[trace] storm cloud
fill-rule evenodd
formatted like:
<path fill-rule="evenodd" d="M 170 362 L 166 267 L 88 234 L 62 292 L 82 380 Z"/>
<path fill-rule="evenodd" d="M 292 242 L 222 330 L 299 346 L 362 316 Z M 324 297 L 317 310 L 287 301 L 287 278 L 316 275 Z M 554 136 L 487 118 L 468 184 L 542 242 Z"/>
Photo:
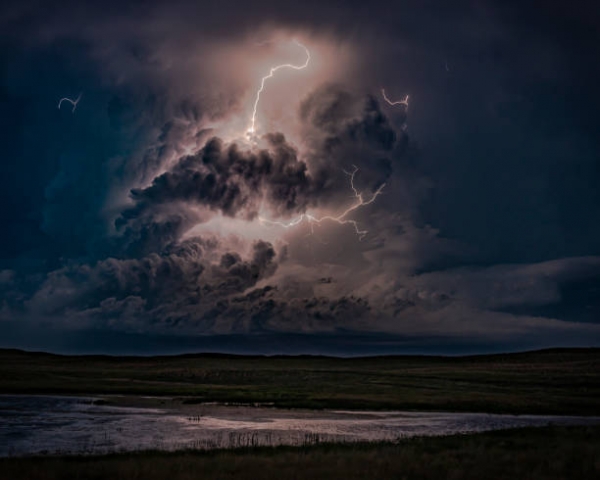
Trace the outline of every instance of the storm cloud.
<path fill-rule="evenodd" d="M 57 331 L 95 331 L 184 336 L 293 334 L 330 335 L 411 337 L 412 344 L 436 342 L 451 345 L 597 345 L 599 341 L 600 229 L 595 219 L 600 209 L 599 145 L 596 125 L 599 70 L 589 59 L 597 56 L 596 15 L 583 6 L 544 5 L 544 19 L 537 4 L 438 2 L 432 9 L 410 1 L 394 8 L 383 2 L 276 4 L 266 0 L 247 8 L 238 1 L 212 2 L 63 2 L 51 11 L 36 0 L 7 3 L 0 8 L 0 88 L 3 173 L 0 177 L 2 232 L 0 239 L 0 328 L 53 326 Z M 302 40 L 313 56 L 306 71 L 281 71 L 267 81 L 257 112 L 257 133 L 248 136 L 249 116 L 260 80 L 274 64 L 297 61 L 293 40 Z M 76 111 L 55 108 L 59 98 L 83 94 Z M 395 99 L 410 93 L 408 106 L 387 104 L 380 94 L 382 86 Z"/>
<path fill-rule="evenodd" d="M 212 138 L 198 154 L 182 158 L 173 169 L 160 175 L 154 179 L 151 186 L 143 189 L 133 189 L 131 194 L 138 207 L 124 213 L 124 218 L 138 215 L 151 205 L 178 202 L 185 202 L 206 207 L 231 217 L 240 216 L 250 220 L 257 216 L 261 201 L 267 201 L 284 214 L 295 213 L 305 210 L 310 201 L 311 194 L 318 190 L 308 173 L 306 164 L 298 159 L 296 150 L 287 144 L 282 134 L 271 134 L 266 136 L 273 150 L 242 151 L 236 143 L 226 146 L 217 138 Z"/>
<path fill-rule="evenodd" d="M 111 258 L 100 261 L 93 265 L 74 265 L 51 272 L 28 302 L 27 307 L 34 312 L 48 316 L 67 318 L 67 322 L 82 322 L 89 326 L 90 322 L 98 322 L 102 325 L 135 331 L 148 329 L 163 332 L 169 327 L 187 332 L 201 332 L 220 329 L 214 322 L 220 302 L 255 285 L 257 281 L 272 274 L 277 268 L 276 255 L 271 245 L 264 242 L 255 242 L 247 259 L 243 260 L 239 254 L 226 252 L 222 254 L 219 262 L 210 262 L 220 247 L 217 240 L 190 239 L 173 246 L 161 253 L 139 258 L 122 260 Z"/>

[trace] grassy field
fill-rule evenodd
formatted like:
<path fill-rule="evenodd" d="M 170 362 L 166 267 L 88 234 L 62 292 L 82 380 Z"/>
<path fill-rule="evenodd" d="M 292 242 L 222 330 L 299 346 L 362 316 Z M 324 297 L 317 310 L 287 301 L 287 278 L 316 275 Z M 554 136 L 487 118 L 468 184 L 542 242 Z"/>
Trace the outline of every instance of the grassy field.
<path fill-rule="evenodd" d="M 140 357 L 64 356 L 30 353 L 12 350 L 0 350 L 0 393 L 91 394 L 98 395 L 117 394 L 169 396 L 186 403 L 209 401 L 250 403 L 259 402 L 285 407 L 368 409 L 394 409 L 600 415 L 600 349 L 568 349 L 511 354 L 465 357 L 378 357 L 347 359 L 320 357 L 254 357 L 214 355 L 197 355 L 166 357 Z"/>
<path fill-rule="evenodd" d="M 0 480 L 56 480 L 60 479 L 95 480 L 109 478 L 113 480 L 176 480 L 229 479 L 268 480 L 273 479 L 300 480 L 409 479 L 456 480 L 463 479 L 484 480 L 527 479 L 531 480 L 552 479 L 600 479 L 600 427 L 545 427 L 493 432 L 460 436 L 412 438 L 395 443 L 346 445 L 342 444 L 329 444 L 300 448 L 286 447 L 200 452 L 189 451 L 176 453 L 148 452 L 90 457 L 44 457 L 0 459 Z"/>

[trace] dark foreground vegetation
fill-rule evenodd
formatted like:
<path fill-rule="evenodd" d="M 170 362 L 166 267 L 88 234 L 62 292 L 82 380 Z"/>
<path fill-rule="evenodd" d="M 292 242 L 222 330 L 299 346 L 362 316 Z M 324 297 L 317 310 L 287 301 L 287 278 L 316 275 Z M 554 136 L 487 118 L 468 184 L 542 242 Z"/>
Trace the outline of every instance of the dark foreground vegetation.
<path fill-rule="evenodd" d="M 472 480 L 539 479 L 600 479 L 600 426 L 590 427 L 555 427 L 533 428 L 444 437 L 425 437 L 403 440 L 397 443 L 357 444 L 327 444 L 300 448 L 286 447 L 200 452 L 189 451 L 176 453 L 148 452 L 91 457 L 79 456 L 18 458 L 0 459 L 0 479 L 13 480 L 29 479 L 44 480 L 72 479 L 77 480 L 156 480 L 249 479 L 323 480 L 429 479 Z"/>
<path fill-rule="evenodd" d="M 322 357 L 259 357 L 212 355 L 197 355 L 156 357 L 62 356 L 0 349 L 0 393 L 47 394 L 83 394 L 102 395 L 119 394 L 173 397 L 180 403 L 198 403 L 207 401 L 272 404 L 279 407 L 434 410 L 511 413 L 600 415 L 600 349 L 559 349 L 525 353 L 462 357 L 395 356 L 346 359 Z"/>

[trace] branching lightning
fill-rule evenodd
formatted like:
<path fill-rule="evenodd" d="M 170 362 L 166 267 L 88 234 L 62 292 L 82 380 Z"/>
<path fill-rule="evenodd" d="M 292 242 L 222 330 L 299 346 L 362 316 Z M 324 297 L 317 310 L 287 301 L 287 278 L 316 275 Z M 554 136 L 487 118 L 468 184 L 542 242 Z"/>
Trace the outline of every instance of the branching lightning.
<path fill-rule="evenodd" d="M 261 224 L 266 225 L 276 226 L 288 229 L 298 225 L 305 221 L 310 225 L 311 233 L 314 233 L 314 224 L 319 225 L 324 222 L 329 221 L 337 223 L 341 225 L 351 225 L 359 239 L 362 240 L 368 233 L 368 231 L 360 228 L 358 222 L 355 220 L 347 218 L 351 213 L 361 207 L 373 203 L 382 192 L 385 186 L 385 183 L 374 191 L 369 198 L 365 199 L 363 192 L 359 192 L 355 186 L 354 181 L 358 168 L 354 166 L 351 172 L 344 171 L 350 178 L 350 186 L 353 192 L 354 203 L 339 214 L 337 215 L 327 215 L 319 217 L 308 213 L 303 213 L 299 217 L 287 222 L 270 220 L 260 216 L 257 218 Z M 288 63 L 275 66 L 271 68 L 268 75 L 262 77 L 260 85 L 256 93 L 250 123 L 246 133 L 249 138 L 254 137 L 256 130 L 256 117 L 261 95 L 265 88 L 265 84 L 267 80 L 273 77 L 278 70 L 287 69 L 301 70 L 307 67 L 311 59 L 310 51 L 302 44 L 294 39 L 294 43 L 305 51 L 306 55 L 306 59 L 304 63 L 300 65 L 296 65 Z M 403 104 L 408 108 L 408 94 L 402 101 L 396 102 L 392 102 L 387 98 L 382 88 L 382 93 L 386 101 L 391 105 Z"/>
<path fill-rule="evenodd" d="M 293 40 L 295 44 L 304 49 L 307 59 L 302 65 L 282 64 L 271 68 L 269 74 L 263 77 L 262 78 L 260 86 L 256 93 L 250 125 L 247 131 L 247 135 L 251 137 L 255 134 L 255 122 L 260 96 L 264 89 L 266 80 L 273 77 L 278 70 L 286 68 L 298 70 L 301 70 L 307 67 L 311 58 L 310 53 L 305 46 L 296 40 Z"/>
<path fill-rule="evenodd" d="M 368 230 L 361 230 L 357 222 L 354 220 L 345 218 L 351 213 L 361 207 L 373 203 L 377 197 L 381 194 L 385 186 L 384 182 L 371 196 L 368 200 L 365 200 L 363 193 L 358 191 L 354 184 L 354 178 L 359 169 L 355 165 L 352 172 L 343 171 L 350 177 L 350 185 L 355 197 L 357 201 L 337 216 L 329 215 L 319 217 L 306 213 L 302 214 L 297 218 L 288 222 L 274 221 L 259 217 L 259 221 L 263 224 L 278 226 L 288 229 L 298 225 L 304 221 L 308 222 L 311 228 L 311 233 L 314 233 L 314 225 L 327 221 L 335 222 L 341 225 L 349 224 L 353 226 L 356 234 L 361 241 L 367 234 Z"/>
<path fill-rule="evenodd" d="M 394 101 L 390 100 L 387 96 L 384 89 L 382 88 L 381 90 L 383 98 L 388 104 L 392 106 L 399 105 L 404 105 L 407 109 L 409 105 L 409 95 L 406 95 L 403 100 Z"/>
<path fill-rule="evenodd" d="M 67 97 L 61 98 L 58 104 L 58 109 L 60 109 L 63 102 L 65 101 L 71 103 L 73 106 L 72 112 L 74 113 L 75 110 L 82 96 L 81 92 L 78 97 L 74 100 L 71 99 Z"/>

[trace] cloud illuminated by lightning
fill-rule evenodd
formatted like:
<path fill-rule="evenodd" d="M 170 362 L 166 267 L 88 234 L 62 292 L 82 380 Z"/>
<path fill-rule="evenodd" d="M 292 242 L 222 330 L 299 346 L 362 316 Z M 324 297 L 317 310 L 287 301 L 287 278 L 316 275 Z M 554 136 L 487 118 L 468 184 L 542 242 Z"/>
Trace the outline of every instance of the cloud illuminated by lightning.
<path fill-rule="evenodd" d="M 273 77 L 278 70 L 286 68 L 298 70 L 301 70 L 307 67 L 311 58 L 310 53 L 305 46 L 296 40 L 293 40 L 295 44 L 304 49 L 306 53 L 306 61 L 302 65 L 282 64 L 271 68 L 269 74 L 263 77 L 262 78 L 260 86 L 256 93 L 256 95 L 253 107 L 253 112 L 251 118 L 250 125 L 247 131 L 248 136 L 253 136 L 255 132 L 255 123 L 258 105 L 260 100 L 260 96 L 264 89 L 266 80 Z"/>
<path fill-rule="evenodd" d="M 346 209 L 340 214 L 335 216 L 331 215 L 327 215 L 319 217 L 306 213 L 302 214 L 297 218 L 288 222 L 272 221 L 259 216 L 259 221 L 263 224 L 278 226 L 288 229 L 298 225 L 304 221 L 308 222 L 311 227 L 311 233 L 314 233 L 314 224 L 320 224 L 326 221 L 331 221 L 343 225 L 349 224 L 353 226 L 356 234 L 361 241 L 367 235 L 368 231 L 360 229 L 358 223 L 354 220 L 346 218 L 351 212 L 363 206 L 373 203 L 378 196 L 382 193 L 385 183 L 380 186 L 371 196 L 368 200 L 364 200 L 363 193 L 357 190 L 354 184 L 354 180 L 355 174 L 359 171 L 355 165 L 352 172 L 343 172 L 350 176 L 350 185 L 352 190 L 357 201 L 352 205 Z"/>
<path fill-rule="evenodd" d="M 288 222 L 270 220 L 260 216 L 258 217 L 259 221 L 262 225 L 267 225 L 276 226 L 288 229 L 298 225 L 305 221 L 311 226 L 311 233 L 314 233 L 314 225 L 329 221 L 337 223 L 341 225 L 351 224 L 360 241 L 367 235 L 368 231 L 360 229 L 356 220 L 345 218 L 352 212 L 363 206 L 373 203 L 382 192 L 385 186 L 385 182 L 367 199 L 364 198 L 363 193 L 358 191 L 354 184 L 354 179 L 358 169 L 355 165 L 352 172 L 343 171 L 350 177 L 350 185 L 354 195 L 356 202 L 350 206 L 338 215 L 328 215 L 317 217 L 308 213 L 303 213 L 297 218 Z M 278 70 L 287 68 L 297 70 L 301 70 L 307 67 L 311 59 L 309 50 L 302 44 L 294 39 L 295 44 L 304 49 L 306 55 L 306 59 L 304 63 L 300 65 L 296 65 L 288 63 L 275 66 L 271 68 L 268 75 L 262 77 L 260 86 L 256 93 L 250 124 L 247 130 L 247 136 L 253 138 L 256 130 L 256 116 L 261 95 L 265 88 L 265 84 L 268 79 L 273 77 Z M 408 107 L 408 95 L 400 102 L 392 102 L 385 96 L 385 92 L 382 88 L 383 97 L 392 105 L 401 103 Z"/>
<path fill-rule="evenodd" d="M 392 106 L 399 105 L 404 105 L 407 109 L 409 105 L 409 95 L 406 95 L 404 99 L 396 101 L 393 101 L 388 98 L 386 94 L 384 89 L 382 87 L 381 91 L 383 97 L 388 104 Z"/>
<path fill-rule="evenodd" d="M 78 97 L 74 100 L 71 99 L 67 97 L 61 98 L 58 104 L 58 109 L 62 108 L 61 107 L 61 104 L 65 101 L 71 103 L 73 106 L 72 112 L 74 112 L 82 96 L 81 92 Z"/>

